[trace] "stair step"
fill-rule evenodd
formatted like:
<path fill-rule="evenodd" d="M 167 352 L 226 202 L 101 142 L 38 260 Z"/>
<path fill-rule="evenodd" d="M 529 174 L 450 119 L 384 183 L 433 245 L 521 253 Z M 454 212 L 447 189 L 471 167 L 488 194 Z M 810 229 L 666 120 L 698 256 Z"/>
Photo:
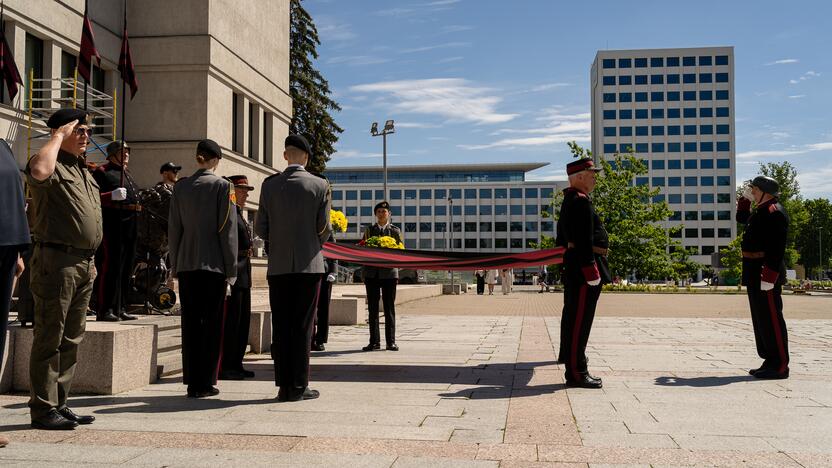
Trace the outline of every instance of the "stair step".
<path fill-rule="evenodd" d="M 182 337 L 180 332 L 169 332 L 159 333 L 157 337 L 157 355 L 167 351 L 180 350 L 182 346 Z"/>
<path fill-rule="evenodd" d="M 181 373 L 182 369 L 182 358 L 180 350 L 170 350 L 172 351 L 161 352 L 157 354 L 157 375 L 160 377 L 164 377 Z"/>

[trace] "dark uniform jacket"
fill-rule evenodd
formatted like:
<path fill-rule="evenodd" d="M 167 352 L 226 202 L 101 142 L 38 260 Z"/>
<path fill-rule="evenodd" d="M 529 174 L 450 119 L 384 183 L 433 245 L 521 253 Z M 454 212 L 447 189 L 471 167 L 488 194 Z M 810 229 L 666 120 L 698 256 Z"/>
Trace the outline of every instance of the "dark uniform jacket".
<path fill-rule="evenodd" d="M 567 249 L 564 258 L 565 277 L 577 282 L 588 281 L 600 278 L 603 285 L 612 281 L 606 256 L 593 251 L 593 247 L 605 249 L 609 247 L 608 235 L 599 216 L 595 212 L 589 196 L 573 188 L 568 188 L 563 191 L 564 196 L 557 225 L 557 232 L 556 245 L 561 246 Z"/>
<path fill-rule="evenodd" d="M 366 227 L 363 236 L 363 240 L 367 240 L 371 237 L 378 236 L 388 236 L 393 238 L 401 244 L 402 240 L 401 232 L 399 228 L 389 223 L 386 226 L 382 227 L 375 223 Z M 382 279 L 398 279 L 399 275 L 398 269 L 383 268 L 363 266 L 363 278 Z"/>
<path fill-rule="evenodd" d="M 251 288 L 252 284 L 251 276 L 252 234 L 252 228 L 243 216 L 243 209 L 236 205 L 237 218 L 238 244 L 237 271 L 237 279 L 235 283 L 235 287 L 244 288 Z"/>
<path fill-rule="evenodd" d="M 0 214 L 0 247 L 17 246 L 22 252 L 30 242 L 30 235 L 25 208 L 24 194 L 20 171 L 11 149 L 5 141 L 0 138 Z"/>
<path fill-rule="evenodd" d="M 139 192 L 138 187 L 130 174 L 129 169 L 124 172 L 123 185 L 122 184 L 122 176 L 123 166 L 109 162 L 100 166 L 93 172 L 93 176 L 100 188 L 100 193 L 101 203 L 105 216 L 116 213 L 116 209 L 120 204 L 125 205 L 137 205 L 139 202 Z M 127 195 L 125 201 L 114 202 L 112 199 L 112 191 L 123 186 L 126 189 Z M 135 214 L 135 210 L 126 212 Z"/>
<path fill-rule="evenodd" d="M 744 285 L 757 284 L 761 280 L 771 283 L 785 284 L 786 280 L 786 270 L 784 258 L 788 230 L 789 218 L 783 207 L 775 198 L 759 205 L 753 210 L 738 210 L 737 215 L 737 221 L 746 225 L 742 240 L 742 251 L 755 253 L 762 252 L 763 258 L 743 258 L 743 270 L 742 279 Z"/>
<path fill-rule="evenodd" d="M 27 182 L 29 186 L 32 199 L 30 210 L 33 212 L 31 230 L 36 241 L 64 245 L 83 250 L 96 250 L 103 238 L 102 217 L 99 190 L 99 186 L 90 174 L 83 160 L 72 154 L 61 150 L 58 154 L 55 170 L 47 179 L 40 181 L 31 176 L 30 167 L 26 168 Z"/>

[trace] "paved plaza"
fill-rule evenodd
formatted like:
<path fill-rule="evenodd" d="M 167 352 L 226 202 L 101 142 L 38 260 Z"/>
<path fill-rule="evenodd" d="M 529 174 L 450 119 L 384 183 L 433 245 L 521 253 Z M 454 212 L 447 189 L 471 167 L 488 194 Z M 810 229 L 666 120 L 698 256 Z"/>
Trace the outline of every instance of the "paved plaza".
<path fill-rule="evenodd" d="M 186 399 L 179 376 L 118 396 L 75 396 L 71 401 L 75 410 L 96 415 L 96 423 L 68 432 L 30 431 L 25 395 L 0 395 L 0 430 L 13 441 L 0 452 L 1 466 L 72 466 L 83 465 L 183 466 L 532 467 L 579 466 L 832 466 L 832 297 L 784 297 L 792 357 L 790 380 L 758 381 L 746 373 L 758 364 L 743 295 L 647 295 L 607 294 L 602 299 L 588 349 L 591 372 L 604 379 L 603 390 L 568 389 L 563 386 L 563 367 L 554 363 L 558 342 L 561 295 L 523 291 L 507 296 L 446 296 L 412 302 L 399 307 L 398 340 L 401 352 L 359 352 L 368 339 L 366 326 L 334 327 L 326 351 L 313 354 L 312 387 L 322 391 L 320 400 L 278 404 L 269 356 L 247 356 L 247 367 L 257 373 L 256 380 L 219 382 L 220 396 L 202 400 Z"/>

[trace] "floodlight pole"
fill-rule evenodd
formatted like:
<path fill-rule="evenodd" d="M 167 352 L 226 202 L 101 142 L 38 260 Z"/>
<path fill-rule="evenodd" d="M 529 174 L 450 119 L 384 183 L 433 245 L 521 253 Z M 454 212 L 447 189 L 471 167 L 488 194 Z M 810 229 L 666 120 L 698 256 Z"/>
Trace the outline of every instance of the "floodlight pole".
<path fill-rule="evenodd" d="M 371 134 L 373 137 L 382 136 L 383 140 L 383 184 L 384 200 L 389 200 L 388 195 L 388 182 L 387 159 L 387 152 L 386 137 L 388 134 L 395 133 L 394 122 L 392 119 L 386 121 L 381 132 L 378 132 L 378 126 L 377 122 L 373 122 L 371 129 Z"/>
<path fill-rule="evenodd" d="M 449 233 L 449 241 L 448 250 L 451 251 L 453 250 L 453 203 L 452 198 L 450 194 L 450 188 L 449 190 L 448 196 L 449 210 L 449 227 L 448 225 Z M 450 269 L 451 290 L 451 294 L 455 294 L 454 279 L 454 271 Z"/>

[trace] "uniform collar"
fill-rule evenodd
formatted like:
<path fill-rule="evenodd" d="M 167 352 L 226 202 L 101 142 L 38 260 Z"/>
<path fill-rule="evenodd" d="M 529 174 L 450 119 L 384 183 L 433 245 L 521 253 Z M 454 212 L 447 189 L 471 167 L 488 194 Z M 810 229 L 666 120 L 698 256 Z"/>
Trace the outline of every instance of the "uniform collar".
<path fill-rule="evenodd" d="M 73 154 L 63 150 L 59 150 L 58 155 L 58 160 L 64 164 L 76 164 L 83 165 L 84 159 Z"/>
<path fill-rule="evenodd" d="M 287 166 L 287 170 L 290 169 L 301 170 L 305 170 L 304 166 L 300 164 L 290 164 Z"/>
<path fill-rule="evenodd" d="M 376 226 L 380 229 L 383 230 L 387 228 L 392 224 L 388 221 L 384 226 L 381 225 L 376 222 L 375 225 Z"/>
<path fill-rule="evenodd" d="M 757 209 L 766 209 L 771 205 L 778 203 L 778 199 L 777 198 L 773 198 L 763 203 L 762 203 L 757 206 Z"/>

